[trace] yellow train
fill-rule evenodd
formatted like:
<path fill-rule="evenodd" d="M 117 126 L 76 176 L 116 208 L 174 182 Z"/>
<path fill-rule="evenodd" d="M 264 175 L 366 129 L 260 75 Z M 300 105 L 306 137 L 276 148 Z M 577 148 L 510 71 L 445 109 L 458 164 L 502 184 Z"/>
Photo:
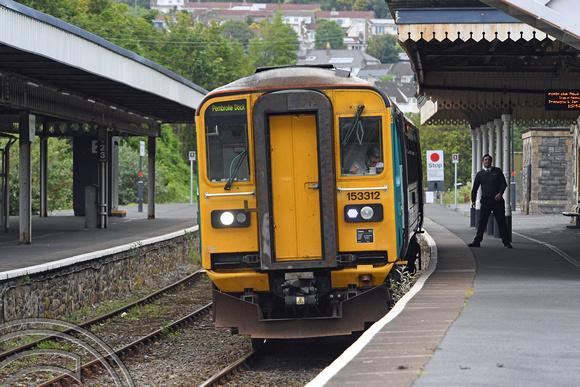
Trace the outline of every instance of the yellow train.
<path fill-rule="evenodd" d="M 217 326 L 232 328 L 255 339 L 313 337 L 349 334 L 358 331 L 385 315 L 390 306 L 389 276 L 395 264 L 405 264 L 413 268 L 420 251 L 415 237 L 423 222 L 422 176 L 418 131 L 382 92 L 367 82 L 331 66 L 292 66 L 260 69 L 253 74 L 212 91 L 201 101 L 196 114 L 198 161 L 198 204 L 202 262 L 214 285 L 214 320 Z"/>

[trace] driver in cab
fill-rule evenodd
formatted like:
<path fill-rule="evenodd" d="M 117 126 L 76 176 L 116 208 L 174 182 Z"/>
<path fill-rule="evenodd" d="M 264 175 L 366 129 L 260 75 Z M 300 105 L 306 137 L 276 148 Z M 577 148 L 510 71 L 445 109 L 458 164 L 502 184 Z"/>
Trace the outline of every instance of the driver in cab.
<path fill-rule="evenodd" d="M 364 162 L 354 162 L 350 169 L 348 173 L 360 175 L 367 174 L 376 174 L 378 169 L 379 174 L 384 165 L 380 160 L 380 153 L 378 149 L 374 147 L 369 147 L 366 153 Z"/>

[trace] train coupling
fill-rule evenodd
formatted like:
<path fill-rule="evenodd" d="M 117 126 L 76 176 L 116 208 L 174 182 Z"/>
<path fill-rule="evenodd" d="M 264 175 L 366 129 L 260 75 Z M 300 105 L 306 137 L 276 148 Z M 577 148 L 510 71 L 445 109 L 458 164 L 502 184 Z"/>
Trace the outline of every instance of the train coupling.
<path fill-rule="evenodd" d="M 316 279 L 313 272 L 292 272 L 288 273 L 285 273 L 284 282 L 281 287 L 283 292 L 285 295 L 285 302 L 286 306 L 297 306 L 316 305 L 318 302 L 316 283 Z"/>

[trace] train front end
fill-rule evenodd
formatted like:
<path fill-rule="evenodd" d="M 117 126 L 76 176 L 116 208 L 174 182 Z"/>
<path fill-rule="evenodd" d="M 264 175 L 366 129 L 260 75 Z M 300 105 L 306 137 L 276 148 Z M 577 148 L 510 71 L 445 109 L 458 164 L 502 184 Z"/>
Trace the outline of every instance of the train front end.
<path fill-rule="evenodd" d="M 254 338 L 288 338 L 342 335 L 364 330 L 365 326 L 383 317 L 390 307 L 388 275 L 405 252 L 405 192 L 400 137 L 392 115 L 394 111 L 377 91 L 359 79 L 337 75 L 334 70 L 285 68 L 265 71 L 225 86 L 209 94 L 197 110 L 199 213 L 202 263 L 214 285 L 214 319 L 217 326 L 230 327 Z"/>

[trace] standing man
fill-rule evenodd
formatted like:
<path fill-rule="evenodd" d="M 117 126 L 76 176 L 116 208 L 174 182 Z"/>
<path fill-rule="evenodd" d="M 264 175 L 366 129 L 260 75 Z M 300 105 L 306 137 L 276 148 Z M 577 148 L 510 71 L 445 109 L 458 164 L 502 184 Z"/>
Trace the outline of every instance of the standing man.
<path fill-rule="evenodd" d="M 507 248 L 512 249 L 505 218 L 505 203 L 502 195 L 507 187 L 507 184 L 504 175 L 501 169 L 496 167 L 492 167 L 492 158 L 488 153 L 482 158 L 483 169 L 478 172 L 473 183 L 471 195 L 472 206 L 474 209 L 478 190 L 481 185 L 481 207 L 479 223 L 474 241 L 467 246 L 472 247 L 480 247 L 480 244 L 483 239 L 483 233 L 487 226 L 488 220 L 492 211 L 494 215 L 498 225 L 503 244 Z"/>

